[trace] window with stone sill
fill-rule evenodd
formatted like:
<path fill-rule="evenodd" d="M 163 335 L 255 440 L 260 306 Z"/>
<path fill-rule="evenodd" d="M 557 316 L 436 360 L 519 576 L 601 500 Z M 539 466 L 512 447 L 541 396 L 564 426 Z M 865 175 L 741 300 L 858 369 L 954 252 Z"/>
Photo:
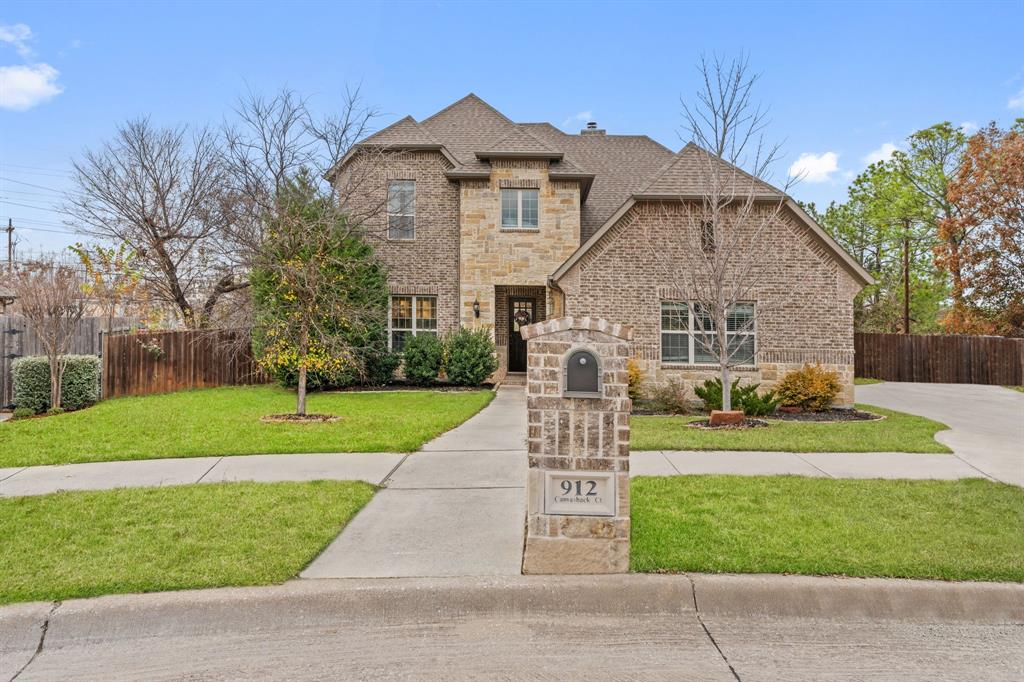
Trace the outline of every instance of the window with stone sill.
<path fill-rule="evenodd" d="M 662 301 L 661 306 L 661 362 L 667 364 L 704 365 L 715 365 L 719 364 L 717 336 L 711 316 L 702 310 L 701 305 L 672 301 Z M 727 339 L 732 364 L 745 365 L 754 365 L 756 344 L 754 306 L 751 302 L 734 305 L 726 315 Z"/>
<path fill-rule="evenodd" d="M 401 351 L 408 337 L 420 334 L 430 334 L 437 335 L 437 296 L 398 295 L 390 298 L 389 328 L 389 347 L 395 351 Z"/>
<path fill-rule="evenodd" d="M 501 189 L 501 229 L 523 229 L 532 230 L 539 229 L 539 189 Z"/>

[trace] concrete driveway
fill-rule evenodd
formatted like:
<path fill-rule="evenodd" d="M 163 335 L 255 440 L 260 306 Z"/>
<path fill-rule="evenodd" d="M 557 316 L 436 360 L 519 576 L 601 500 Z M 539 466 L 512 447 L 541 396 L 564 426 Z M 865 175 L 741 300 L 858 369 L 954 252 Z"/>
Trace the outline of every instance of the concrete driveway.
<path fill-rule="evenodd" d="M 1024 394 L 997 386 L 965 384 L 942 384 L 887 382 L 856 387 L 856 401 L 927 417 L 947 424 L 951 429 L 937 434 L 937 440 L 949 446 L 957 456 L 989 477 L 1024 487 Z"/>

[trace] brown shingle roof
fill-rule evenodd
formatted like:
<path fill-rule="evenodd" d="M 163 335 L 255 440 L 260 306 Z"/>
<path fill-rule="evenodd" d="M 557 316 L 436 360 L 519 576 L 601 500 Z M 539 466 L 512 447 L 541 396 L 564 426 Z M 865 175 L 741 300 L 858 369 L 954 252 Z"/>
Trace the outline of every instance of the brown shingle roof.
<path fill-rule="evenodd" d="M 717 183 L 719 192 L 724 195 L 728 194 L 745 195 L 752 192 L 755 196 L 767 198 L 783 198 L 783 193 L 770 185 L 729 164 L 691 142 L 665 164 L 637 194 L 651 196 L 698 196 L 705 192 L 713 183 Z"/>
<path fill-rule="evenodd" d="M 375 133 L 362 141 L 362 144 L 386 146 L 390 147 L 442 145 L 439 141 L 409 115 L 393 124 Z"/>

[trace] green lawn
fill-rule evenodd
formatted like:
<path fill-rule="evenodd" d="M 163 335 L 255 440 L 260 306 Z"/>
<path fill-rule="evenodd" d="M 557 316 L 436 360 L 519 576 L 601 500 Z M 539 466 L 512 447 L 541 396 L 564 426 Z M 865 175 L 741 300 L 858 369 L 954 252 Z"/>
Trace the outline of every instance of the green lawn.
<path fill-rule="evenodd" d="M 854 379 L 855 385 L 869 385 L 876 384 L 885 383 L 883 379 L 870 378 L 858 377 Z"/>
<path fill-rule="evenodd" d="M 688 422 L 704 418 L 699 416 L 636 416 L 631 419 L 632 450 L 737 450 L 807 452 L 903 452 L 948 453 L 952 450 L 934 440 L 935 433 L 947 429 L 946 425 L 926 418 L 866 405 L 858 404 L 856 408 L 887 416 L 883 420 L 854 422 L 816 423 L 769 420 L 771 425 L 767 428 L 710 431 L 686 426 Z"/>
<path fill-rule="evenodd" d="M 246 386 L 187 391 L 142 397 L 111 399 L 84 410 L 56 416 L 16 421 L 0 425 L 0 467 L 173 457 L 281 453 L 414 451 L 431 439 L 461 423 L 490 402 L 494 393 L 487 390 L 455 392 L 421 391 L 363 392 L 310 394 L 307 411 L 341 415 L 338 422 L 319 424 L 262 423 L 259 418 L 267 414 L 294 411 L 294 393 L 272 386 Z"/>
<path fill-rule="evenodd" d="M 1006 386 L 1006 388 L 1019 392 L 1024 393 L 1024 386 Z"/>
<path fill-rule="evenodd" d="M 96 596 L 103 594 L 281 583 L 297 574 L 334 538 L 353 515 L 373 496 L 374 488 L 364 482 L 317 482 L 305 483 L 234 483 L 51 494 L 47 496 L 0 499 L 0 536 L 4 539 L 0 558 L 0 603 Z"/>
<path fill-rule="evenodd" d="M 712 572 L 777 573 L 1024 582 L 1024 489 L 978 479 L 954 481 L 838 480 L 792 477 L 683 476 L 635 479 L 632 484 L 632 569 L 644 572 Z"/>

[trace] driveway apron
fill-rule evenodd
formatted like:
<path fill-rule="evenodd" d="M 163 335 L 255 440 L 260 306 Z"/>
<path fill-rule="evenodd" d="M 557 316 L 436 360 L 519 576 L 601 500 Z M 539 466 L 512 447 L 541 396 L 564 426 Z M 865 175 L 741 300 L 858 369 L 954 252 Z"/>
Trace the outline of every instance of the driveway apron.
<path fill-rule="evenodd" d="M 304 578 L 413 577 L 519 575 L 521 567 L 525 515 L 526 439 L 527 426 L 524 389 L 520 386 L 501 387 L 491 404 L 465 423 L 426 445 L 421 451 L 410 455 L 394 470 L 383 488 L 316 560 L 300 574 Z"/>

